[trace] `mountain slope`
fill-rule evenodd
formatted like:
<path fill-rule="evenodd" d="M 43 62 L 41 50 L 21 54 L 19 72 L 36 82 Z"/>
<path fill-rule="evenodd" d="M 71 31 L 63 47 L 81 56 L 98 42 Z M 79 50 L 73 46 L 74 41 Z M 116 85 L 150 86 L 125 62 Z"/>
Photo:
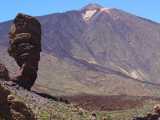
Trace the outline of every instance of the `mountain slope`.
<path fill-rule="evenodd" d="M 39 77 L 35 89 L 39 89 L 43 91 L 58 95 L 83 94 L 83 93 L 105 95 L 121 94 L 134 95 L 134 96 L 141 95 L 146 96 L 159 95 L 159 88 L 160 80 L 159 82 L 160 58 L 159 54 L 160 50 L 159 46 L 160 42 L 160 25 L 154 22 L 125 12 L 117 9 L 112 9 L 104 8 L 98 5 L 93 5 L 91 4 L 80 10 L 71 11 L 63 13 L 59 13 L 38 17 L 42 25 L 43 31 L 43 42 L 42 40 L 43 48 L 42 59 L 40 65 Z M 7 35 L 10 24 L 10 20 L 9 22 L 0 23 L 0 45 L 6 48 L 7 46 Z M 12 62 L 7 62 L 8 56 L 4 57 L 6 53 L 5 48 L 1 52 L 1 61 L 5 62 L 10 69 L 14 67 L 10 66 Z"/>

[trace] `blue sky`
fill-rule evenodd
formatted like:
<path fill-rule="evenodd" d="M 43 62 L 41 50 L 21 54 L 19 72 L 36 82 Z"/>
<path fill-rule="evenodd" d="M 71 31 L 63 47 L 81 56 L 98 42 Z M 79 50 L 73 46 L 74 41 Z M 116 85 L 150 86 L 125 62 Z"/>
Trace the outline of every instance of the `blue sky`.
<path fill-rule="evenodd" d="M 1 0 L 0 13 L 0 22 L 8 20 L 13 19 L 18 12 L 21 12 L 29 14 L 35 16 L 45 15 L 47 14 L 59 12 L 63 12 L 68 10 L 79 9 L 90 3 L 97 3 L 103 6 L 110 8 L 118 8 L 137 15 L 143 17 L 148 18 L 154 21 L 160 22 L 160 0 Z"/>

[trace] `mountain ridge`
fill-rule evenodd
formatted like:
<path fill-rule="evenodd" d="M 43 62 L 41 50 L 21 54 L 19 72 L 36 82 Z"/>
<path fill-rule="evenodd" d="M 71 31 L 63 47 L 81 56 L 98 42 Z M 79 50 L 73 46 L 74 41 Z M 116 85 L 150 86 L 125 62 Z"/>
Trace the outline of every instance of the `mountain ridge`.
<path fill-rule="evenodd" d="M 139 95 L 153 95 L 158 94 L 160 80 L 159 79 L 159 56 L 158 52 L 160 51 L 159 47 L 160 39 L 160 26 L 158 23 L 142 18 L 133 15 L 114 8 L 115 9 L 103 9 L 100 11 L 91 11 L 84 17 L 85 12 L 81 10 L 75 10 L 63 13 L 59 13 L 42 16 L 38 18 L 42 25 L 43 41 L 42 40 L 43 49 L 42 58 L 40 67 L 39 78 L 37 81 L 38 84 L 43 85 L 42 90 L 54 94 L 54 91 L 50 91 L 49 89 L 52 88 L 59 90 L 66 91 L 67 94 L 72 93 L 76 94 L 87 91 L 90 94 L 116 94 Z M 0 43 L 3 47 L 7 47 L 8 43 L 8 35 L 7 35 L 11 21 L 0 24 Z M 9 60 L 8 55 L 1 61 L 4 61 L 12 69 L 11 62 L 7 63 L 5 59 Z M 3 49 L 1 56 L 7 54 Z M 140 84 L 134 81 L 140 80 Z M 49 87 L 47 91 L 45 87 Z M 59 92 L 55 94 L 63 94 Z M 153 84 L 153 86 L 148 84 L 146 83 Z M 48 68 L 52 66 L 54 68 Z"/>

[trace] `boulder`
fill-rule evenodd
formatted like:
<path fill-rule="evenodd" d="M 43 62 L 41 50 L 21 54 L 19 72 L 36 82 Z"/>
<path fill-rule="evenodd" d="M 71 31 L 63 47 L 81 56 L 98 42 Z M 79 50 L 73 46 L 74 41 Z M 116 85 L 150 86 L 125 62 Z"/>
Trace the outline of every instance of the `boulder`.
<path fill-rule="evenodd" d="M 16 100 L 15 96 L 11 95 L 11 92 L 6 88 L 0 84 L 0 119 L 11 120 L 36 120 L 35 116 L 31 109 L 25 105 L 25 103 L 21 102 L 23 101 L 17 100 Z"/>

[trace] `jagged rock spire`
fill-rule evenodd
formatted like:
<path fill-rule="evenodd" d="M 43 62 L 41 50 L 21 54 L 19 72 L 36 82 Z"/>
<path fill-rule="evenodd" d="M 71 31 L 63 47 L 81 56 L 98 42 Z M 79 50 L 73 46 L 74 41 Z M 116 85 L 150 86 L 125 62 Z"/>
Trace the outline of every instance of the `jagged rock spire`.
<path fill-rule="evenodd" d="M 37 77 L 38 65 L 40 59 L 41 45 L 41 26 L 38 20 L 35 18 L 31 16 L 23 14 L 19 13 L 14 20 L 9 33 L 10 42 L 10 46 L 8 50 L 10 56 L 12 56 L 15 60 L 19 66 L 20 68 L 15 76 L 17 76 L 16 77 L 12 79 L 17 82 L 16 83 L 25 88 L 29 90 L 33 85 Z"/>

